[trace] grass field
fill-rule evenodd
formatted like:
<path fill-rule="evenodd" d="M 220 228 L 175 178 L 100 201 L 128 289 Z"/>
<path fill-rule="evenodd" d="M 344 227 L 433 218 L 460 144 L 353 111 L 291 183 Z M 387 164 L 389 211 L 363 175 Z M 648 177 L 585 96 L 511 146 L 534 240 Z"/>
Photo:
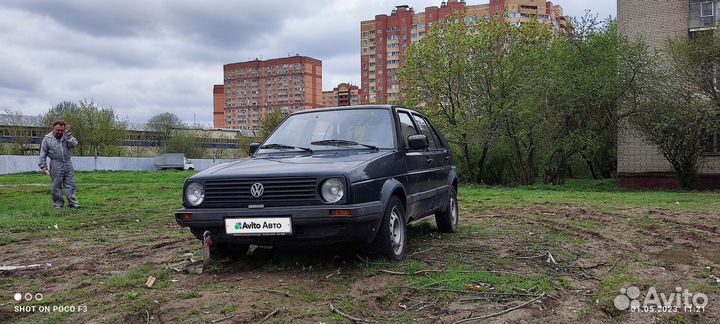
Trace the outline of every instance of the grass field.
<path fill-rule="evenodd" d="M 492 319 L 511 322 L 530 318 L 536 321 L 668 321 L 673 322 L 720 321 L 720 286 L 708 277 L 720 275 L 720 196 L 717 192 L 629 191 L 618 189 L 613 181 L 576 180 L 557 187 L 540 185 L 518 188 L 463 186 L 460 191 L 461 229 L 459 234 L 438 234 L 432 219 L 410 225 L 410 252 L 404 262 L 392 263 L 369 259 L 351 247 L 271 250 L 261 248 L 240 259 L 213 264 L 211 270 L 196 274 L 166 269 L 166 265 L 189 257 L 200 258 L 200 245 L 187 230 L 176 226 L 172 212 L 179 207 L 182 182 L 191 172 L 79 172 L 77 178 L 81 210 L 53 210 L 48 177 L 39 173 L 0 176 L 0 266 L 40 264 L 37 268 L 0 272 L 0 318 L 2 322 L 209 322 L 213 320 L 283 322 L 348 322 L 347 318 L 331 311 L 329 305 L 353 316 L 385 322 L 453 322 L 468 317 L 488 315 L 521 304 L 545 293 L 538 301 Z M 620 288 L 632 285 L 671 292 L 676 285 L 709 295 L 710 301 L 704 313 L 631 313 L 616 310 L 612 302 Z M 15 306 L 87 306 L 87 312 L 15 312 Z M 43 293 L 42 301 L 17 302 L 11 298 L 16 293 Z M 149 275 L 158 279 L 151 289 L 143 286 Z M 547 261 L 549 252 L 558 264 Z"/>

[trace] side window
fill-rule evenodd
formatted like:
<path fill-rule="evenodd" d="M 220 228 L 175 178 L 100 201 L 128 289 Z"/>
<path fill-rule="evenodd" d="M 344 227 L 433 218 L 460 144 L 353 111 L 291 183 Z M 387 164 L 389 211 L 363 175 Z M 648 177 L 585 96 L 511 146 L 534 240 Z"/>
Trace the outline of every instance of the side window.
<path fill-rule="evenodd" d="M 429 150 L 443 150 L 443 146 L 436 133 L 434 132 L 429 123 L 425 118 L 413 114 L 413 116 L 420 130 L 423 135 L 427 136 L 430 145 Z"/>
<path fill-rule="evenodd" d="M 404 112 L 398 112 L 399 120 L 400 121 L 401 133 L 403 138 L 403 142 L 406 148 L 409 148 L 408 141 L 408 137 L 412 135 L 417 135 L 418 133 L 413 123 L 409 114 Z"/>

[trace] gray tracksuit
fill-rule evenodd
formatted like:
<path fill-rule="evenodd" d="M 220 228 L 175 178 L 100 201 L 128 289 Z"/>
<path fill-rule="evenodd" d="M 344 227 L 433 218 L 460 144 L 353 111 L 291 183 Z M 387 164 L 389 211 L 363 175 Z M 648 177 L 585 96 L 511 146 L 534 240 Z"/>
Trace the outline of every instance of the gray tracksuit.
<path fill-rule="evenodd" d="M 47 167 L 46 158 L 49 157 L 51 161 L 49 170 L 52 180 L 52 194 L 53 202 L 55 207 L 63 207 L 64 203 L 63 192 L 63 187 L 65 190 L 65 195 L 67 196 L 68 204 L 72 206 L 80 206 L 75 195 L 75 182 L 74 169 L 71 162 L 72 148 L 78 145 L 77 139 L 73 137 L 71 133 L 65 133 L 59 141 L 54 135 L 52 131 L 43 138 L 40 150 L 39 165 L 41 169 Z"/>

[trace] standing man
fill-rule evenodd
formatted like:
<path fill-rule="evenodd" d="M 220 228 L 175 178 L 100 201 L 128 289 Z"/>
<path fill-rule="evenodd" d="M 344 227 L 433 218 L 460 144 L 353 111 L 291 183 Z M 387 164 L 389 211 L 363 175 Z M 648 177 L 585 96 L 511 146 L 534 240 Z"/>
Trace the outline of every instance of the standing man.
<path fill-rule="evenodd" d="M 52 193 L 53 203 L 55 208 L 62 208 L 64 205 L 64 195 L 66 195 L 70 207 L 76 209 L 80 207 L 75 195 L 75 182 L 74 169 L 71 160 L 71 152 L 72 148 L 78 145 L 77 139 L 73 137 L 69 130 L 69 126 L 62 120 L 53 121 L 53 130 L 44 137 L 40 148 L 39 165 L 43 173 L 51 175 L 52 181 Z M 49 172 L 46 160 L 47 156 L 51 159 Z"/>

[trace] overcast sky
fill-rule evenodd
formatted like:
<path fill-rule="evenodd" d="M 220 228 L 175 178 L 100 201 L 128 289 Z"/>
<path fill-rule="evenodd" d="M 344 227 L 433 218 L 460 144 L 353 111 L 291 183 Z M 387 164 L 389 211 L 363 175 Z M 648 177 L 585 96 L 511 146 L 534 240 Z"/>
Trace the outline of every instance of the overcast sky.
<path fill-rule="evenodd" d="M 0 7 L 0 112 L 6 109 L 20 110 L 27 115 L 40 115 L 62 100 L 92 99 L 100 105 L 113 107 L 121 119 L 142 123 L 157 113 L 174 112 L 187 122 L 196 121 L 210 126 L 212 118 L 212 85 L 222 83 L 222 64 L 258 59 L 266 59 L 297 54 L 310 56 L 323 61 L 323 90 L 329 90 L 341 82 L 360 83 L 359 29 L 361 20 L 374 19 L 374 14 L 389 13 L 395 5 L 408 4 L 418 12 L 429 6 L 440 5 L 441 0 L 335 0 L 257 0 L 253 1 L 137 0 L 104 1 L 100 0 L 1 0 Z M 588 9 L 604 18 L 616 14 L 616 0 L 559 0 L 554 2 L 563 6 L 567 15 L 580 16 Z M 466 0 L 469 5 L 487 3 L 482 0 Z"/>

